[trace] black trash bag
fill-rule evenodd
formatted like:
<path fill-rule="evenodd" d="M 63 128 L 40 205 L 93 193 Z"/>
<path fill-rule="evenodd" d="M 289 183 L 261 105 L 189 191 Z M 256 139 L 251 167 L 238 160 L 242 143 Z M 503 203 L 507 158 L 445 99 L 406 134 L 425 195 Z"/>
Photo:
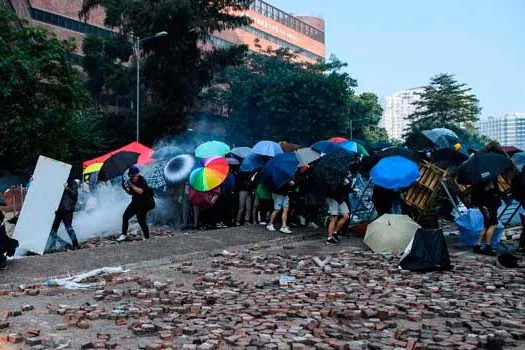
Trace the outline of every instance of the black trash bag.
<path fill-rule="evenodd" d="M 437 230 L 425 229 L 419 229 L 415 234 L 413 239 L 409 244 L 399 264 L 402 269 L 418 272 L 443 271 L 452 270 L 449 253 L 443 232 L 441 229 Z"/>
<path fill-rule="evenodd" d="M 504 267 L 507 268 L 515 268 L 519 267 L 518 261 L 517 257 L 510 253 L 503 253 L 497 257 L 498 262 Z"/>

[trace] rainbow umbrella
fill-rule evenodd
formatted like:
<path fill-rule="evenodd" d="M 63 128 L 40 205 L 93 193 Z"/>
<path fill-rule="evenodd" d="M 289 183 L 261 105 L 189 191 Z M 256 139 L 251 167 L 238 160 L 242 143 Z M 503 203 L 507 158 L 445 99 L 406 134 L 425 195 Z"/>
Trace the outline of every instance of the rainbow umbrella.
<path fill-rule="evenodd" d="M 91 174 L 92 173 L 99 172 L 102 167 L 102 165 L 105 163 L 101 162 L 99 163 L 94 163 L 89 166 L 83 171 L 83 175 Z"/>
<path fill-rule="evenodd" d="M 225 180 L 229 171 L 228 161 L 221 157 L 212 157 L 204 160 L 199 166 L 191 172 L 189 180 L 190 186 L 197 191 L 204 192 L 209 191 L 221 185 Z"/>
<path fill-rule="evenodd" d="M 365 147 L 361 144 L 357 142 L 353 141 L 347 141 L 340 144 L 339 145 L 345 149 L 350 151 L 356 153 L 360 154 L 364 156 L 369 156 L 369 153 Z"/>

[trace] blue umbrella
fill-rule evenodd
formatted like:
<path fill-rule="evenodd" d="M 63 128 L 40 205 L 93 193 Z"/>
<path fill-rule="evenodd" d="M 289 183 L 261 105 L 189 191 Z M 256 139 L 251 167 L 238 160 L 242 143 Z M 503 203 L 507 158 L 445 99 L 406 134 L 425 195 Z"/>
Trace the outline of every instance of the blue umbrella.
<path fill-rule="evenodd" d="M 311 146 L 311 149 L 318 152 L 326 154 L 330 154 L 342 149 L 340 145 L 333 142 L 325 141 L 319 141 Z"/>
<path fill-rule="evenodd" d="M 242 162 L 240 167 L 240 171 L 243 172 L 252 172 L 260 169 L 264 167 L 268 161 L 268 158 L 266 157 L 255 154 L 251 153 L 253 154 L 248 155 Z"/>
<path fill-rule="evenodd" d="M 282 154 L 283 152 L 282 148 L 281 147 L 278 143 L 271 141 L 260 141 L 252 148 L 252 152 L 259 155 L 273 157 L 277 155 L 278 154 Z"/>
<path fill-rule="evenodd" d="M 404 157 L 397 155 L 392 156 L 381 159 L 372 169 L 370 173 L 372 183 L 387 189 L 397 189 L 409 187 L 415 182 L 416 182 L 420 175 L 418 164 Z"/>
<path fill-rule="evenodd" d="M 268 162 L 261 172 L 260 177 L 261 184 L 265 185 L 271 190 L 277 190 L 293 179 L 299 163 L 295 154 L 293 153 L 285 153 L 277 155 Z"/>
<path fill-rule="evenodd" d="M 252 149 L 249 147 L 239 147 L 232 149 L 230 153 L 234 156 L 239 157 L 237 158 L 243 159 L 247 157 L 248 155 L 252 154 Z"/>

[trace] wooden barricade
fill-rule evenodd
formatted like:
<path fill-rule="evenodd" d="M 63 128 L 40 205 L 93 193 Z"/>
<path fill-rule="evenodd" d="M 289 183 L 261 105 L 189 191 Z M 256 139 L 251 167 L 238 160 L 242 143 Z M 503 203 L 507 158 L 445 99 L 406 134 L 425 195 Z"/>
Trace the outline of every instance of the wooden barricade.
<path fill-rule="evenodd" d="M 458 195 L 461 200 L 467 207 L 471 207 L 471 185 L 462 185 L 458 183 L 454 178 L 453 183 L 456 188 Z M 497 177 L 499 189 L 502 193 L 509 194 L 511 191 L 511 181 L 509 176 L 504 175 L 500 175 Z"/>
<path fill-rule="evenodd" d="M 434 201 L 441 189 L 440 183 L 443 178 L 447 176 L 448 172 L 427 161 L 424 161 L 419 164 L 421 177 L 410 187 L 405 198 L 405 203 L 416 209 L 421 214 L 422 214 L 432 207 Z"/>

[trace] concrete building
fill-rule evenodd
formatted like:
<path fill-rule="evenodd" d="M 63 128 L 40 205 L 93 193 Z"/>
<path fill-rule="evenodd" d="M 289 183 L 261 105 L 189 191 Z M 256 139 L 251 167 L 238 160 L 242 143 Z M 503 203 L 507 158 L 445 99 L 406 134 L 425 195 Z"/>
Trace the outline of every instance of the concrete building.
<path fill-rule="evenodd" d="M 516 112 L 514 113 L 508 113 L 500 117 L 494 117 L 492 116 L 483 118 L 476 123 L 476 127 L 481 134 L 498 141 L 503 145 L 510 146 L 514 146 L 525 150 L 525 112 Z"/>
<path fill-rule="evenodd" d="M 416 107 L 412 104 L 419 100 L 419 94 L 423 92 L 423 87 L 402 90 L 390 96 L 385 97 L 382 101 L 383 115 L 379 125 L 385 128 L 388 134 L 389 138 L 402 140 L 405 130 L 408 125 L 408 116 L 414 112 Z"/>
<path fill-rule="evenodd" d="M 218 33 L 211 33 L 209 40 L 213 46 L 226 46 L 234 44 L 247 44 L 251 50 L 258 51 L 254 39 L 258 39 L 258 44 L 264 49 L 271 47 L 275 49 L 285 47 L 297 52 L 299 59 L 310 62 L 325 59 L 325 43 L 324 22 L 321 18 L 306 16 L 293 16 L 261 0 L 255 0 L 250 9 L 245 14 L 254 20 L 250 26 Z M 113 34 L 110 29 L 104 27 L 105 12 L 99 8 L 91 12 L 87 22 L 81 21 L 78 15 L 84 0 L 7 0 L 15 10 L 19 16 L 27 19 L 34 25 L 43 27 L 55 33 L 59 39 L 75 38 L 77 42 L 77 54 L 75 58 L 79 63 L 82 58 L 82 43 L 86 34 L 95 34 L 105 36 Z"/>

